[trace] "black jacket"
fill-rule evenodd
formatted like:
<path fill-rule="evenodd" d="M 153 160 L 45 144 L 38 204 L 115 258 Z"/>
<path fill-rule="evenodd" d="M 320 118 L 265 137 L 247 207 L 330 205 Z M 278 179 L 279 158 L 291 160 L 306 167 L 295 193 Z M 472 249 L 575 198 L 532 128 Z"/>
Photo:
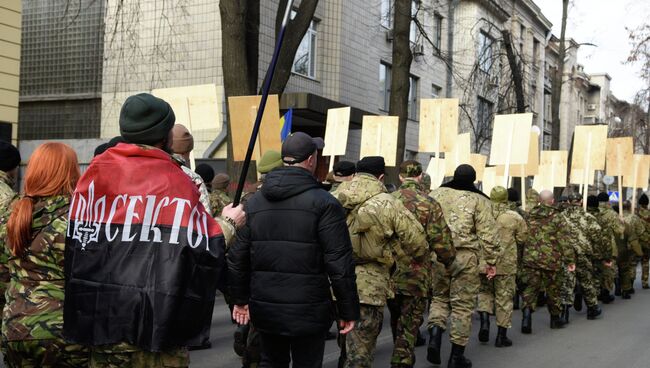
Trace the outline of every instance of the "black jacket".
<path fill-rule="evenodd" d="M 263 187 L 246 204 L 247 224 L 238 233 L 237 240 L 228 251 L 229 284 L 234 304 L 249 305 L 252 322 L 258 330 L 271 334 L 290 336 L 304 336 L 326 331 L 330 326 L 335 315 L 332 292 L 336 299 L 336 318 L 344 320 L 359 320 L 359 302 L 351 244 L 343 210 L 335 198 L 325 191 L 308 171 L 294 167 L 282 167 L 267 174 Z"/>

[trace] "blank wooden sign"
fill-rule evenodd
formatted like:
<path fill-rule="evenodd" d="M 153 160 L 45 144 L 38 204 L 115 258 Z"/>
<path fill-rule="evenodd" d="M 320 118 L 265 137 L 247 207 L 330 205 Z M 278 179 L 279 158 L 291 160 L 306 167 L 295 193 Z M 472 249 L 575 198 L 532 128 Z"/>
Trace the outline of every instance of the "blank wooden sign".
<path fill-rule="evenodd" d="M 533 188 L 539 192 L 543 190 L 552 190 L 556 187 L 566 187 L 566 182 L 568 159 L 568 151 L 541 151 L 538 174 L 534 176 Z"/>
<path fill-rule="evenodd" d="M 445 159 L 438 158 L 437 167 L 437 172 L 436 169 L 436 161 L 435 163 L 436 157 L 431 158 L 426 170 L 427 174 L 431 177 L 431 189 L 438 188 L 442 183 L 445 177 Z"/>
<path fill-rule="evenodd" d="M 530 141 L 530 136 L 533 114 L 531 113 L 526 113 L 522 114 L 496 115 L 494 121 L 494 126 L 491 145 L 490 156 L 490 165 L 504 165 L 509 162 L 511 166 L 518 164 L 526 164 L 528 161 L 528 156 Z"/>
<path fill-rule="evenodd" d="M 261 98 L 261 96 L 239 96 L 228 98 L 233 146 L 233 161 L 244 161 L 252 130 Z M 274 150 L 281 151 L 279 104 L 277 95 L 269 95 L 268 98 L 260 127 L 259 133 L 252 160 L 256 160 L 264 152 L 268 150 Z"/>
<path fill-rule="evenodd" d="M 511 165 L 510 170 L 510 176 L 515 177 L 522 177 L 533 176 L 538 174 L 539 166 L 539 143 L 537 134 L 531 132 L 530 137 L 529 149 L 528 156 L 528 163 L 524 165 L 521 164 L 517 165 Z M 505 165 L 497 165 L 497 175 L 505 175 Z"/>
<path fill-rule="evenodd" d="M 345 155 L 346 152 L 351 108 L 349 107 L 341 107 L 343 108 L 328 109 L 325 136 L 325 146 L 323 150 L 323 156 L 336 156 Z"/>
<path fill-rule="evenodd" d="M 476 172 L 476 181 L 474 182 L 479 182 L 483 180 L 484 172 L 484 171 L 486 167 L 487 160 L 487 156 L 479 154 L 471 154 L 470 157 L 470 164 L 474 169 Z"/>
<path fill-rule="evenodd" d="M 606 146 L 606 175 L 613 176 L 625 176 L 632 175 L 632 165 L 634 153 L 633 152 L 634 148 L 633 139 L 632 137 L 620 137 L 618 138 L 608 138 Z"/>
<path fill-rule="evenodd" d="M 459 104 L 458 99 L 420 99 L 420 106 L 419 137 L 419 152 L 432 152 L 436 153 L 441 152 L 450 152 L 453 148 L 458 132 L 458 108 Z"/>
<path fill-rule="evenodd" d="M 589 171 L 598 170 L 604 170 L 605 166 L 607 131 L 607 125 L 582 125 L 575 128 L 571 167 L 572 169 L 584 169 L 589 159 Z"/>
<path fill-rule="evenodd" d="M 471 146 L 471 138 L 470 133 L 465 133 L 457 136 L 456 142 L 452 151 L 445 153 L 445 162 L 446 166 L 445 173 L 448 176 L 453 176 L 455 170 L 459 165 L 464 164 L 470 164 Z"/>
<path fill-rule="evenodd" d="M 570 175 L 570 184 L 575 184 L 579 185 L 583 184 L 584 178 L 584 170 L 582 169 L 572 169 Z M 590 169 L 588 178 L 586 184 L 591 185 L 593 185 L 595 178 L 595 171 Z"/>
<path fill-rule="evenodd" d="M 633 154 L 632 164 L 629 164 L 631 173 L 629 175 L 623 176 L 623 186 L 630 188 L 647 188 L 650 180 L 650 155 Z"/>
<path fill-rule="evenodd" d="M 504 180 L 503 176 L 497 175 L 497 171 L 496 167 L 486 167 L 484 170 L 482 184 L 482 192 L 489 196 L 492 189 L 497 186 L 503 186 Z"/>
<path fill-rule="evenodd" d="M 398 117 L 394 116 L 364 116 L 363 118 L 360 154 L 361 158 L 369 156 L 380 156 L 384 157 L 386 166 L 393 167 L 396 165 L 398 125 Z"/>

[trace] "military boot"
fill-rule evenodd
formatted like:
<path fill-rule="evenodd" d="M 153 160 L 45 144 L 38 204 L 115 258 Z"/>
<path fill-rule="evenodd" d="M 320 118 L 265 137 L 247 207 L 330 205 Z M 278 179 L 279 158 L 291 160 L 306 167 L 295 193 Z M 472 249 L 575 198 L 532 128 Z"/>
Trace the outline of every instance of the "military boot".
<path fill-rule="evenodd" d="M 629 290 L 623 290 L 621 294 L 622 299 L 631 299 L 631 294 Z"/>
<path fill-rule="evenodd" d="M 560 317 L 564 325 L 565 324 L 569 324 L 570 305 L 563 305 Z"/>
<path fill-rule="evenodd" d="M 550 322 L 550 328 L 553 329 L 559 329 L 564 327 L 565 325 L 564 321 L 562 319 L 559 315 L 551 315 Z"/>
<path fill-rule="evenodd" d="M 427 359 L 430 363 L 435 364 L 440 364 L 441 362 L 440 354 L 441 348 L 441 340 L 444 329 L 438 326 L 433 326 L 429 331 L 429 343 L 427 349 Z"/>
<path fill-rule="evenodd" d="M 499 326 L 498 327 L 498 331 L 497 336 L 495 342 L 495 347 L 508 347 L 512 346 L 512 342 L 507 336 L 507 328 Z"/>
<path fill-rule="evenodd" d="M 531 334 L 532 332 L 532 314 L 531 309 L 526 307 L 522 311 L 522 317 L 521 332 L 524 334 Z"/>
<path fill-rule="evenodd" d="M 464 356 L 465 346 L 462 346 L 452 343 L 452 348 L 450 357 L 448 363 L 448 368 L 472 368 L 472 362 Z"/>
<path fill-rule="evenodd" d="M 598 304 L 597 304 L 593 306 L 588 306 L 587 313 L 587 319 L 589 320 L 593 320 L 597 318 L 598 316 L 602 314 L 602 310 Z"/>
<path fill-rule="evenodd" d="M 489 328 L 490 330 L 489 314 L 486 312 L 479 312 L 480 322 L 480 327 L 478 335 L 478 338 L 480 342 L 488 342 L 489 340 Z"/>
<path fill-rule="evenodd" d="M 609 290 L 604 288 L 602 289 L 601 290 L 600 299 L 604 304 L 608 304 L 612 302 L 615 298 L 614 296 L 609 294 Z"/>

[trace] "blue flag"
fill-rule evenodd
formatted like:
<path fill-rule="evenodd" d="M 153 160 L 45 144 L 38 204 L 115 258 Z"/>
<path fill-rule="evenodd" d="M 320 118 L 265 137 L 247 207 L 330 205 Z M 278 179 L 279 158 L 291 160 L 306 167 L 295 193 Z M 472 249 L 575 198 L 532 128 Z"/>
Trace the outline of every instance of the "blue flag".
<path fill-rule="evenodd" d="M 281 129 L 280 134 L 281 141 L 284 142 L 287 137 L 291 134 L 292 124 L 292 114 L 293 110 L 290 108 L 283 116 L 280 120 L 280 125 Z"/>

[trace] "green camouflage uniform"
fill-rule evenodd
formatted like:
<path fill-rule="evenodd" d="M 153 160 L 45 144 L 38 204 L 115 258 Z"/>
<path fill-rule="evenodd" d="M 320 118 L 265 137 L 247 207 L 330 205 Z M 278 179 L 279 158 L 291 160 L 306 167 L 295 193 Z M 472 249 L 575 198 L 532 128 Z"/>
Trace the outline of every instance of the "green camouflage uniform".
<path fill-rule="evenodd" d="M 0 239 L 2 251 L 9 262 L 3 265 L 8 269 L 10 281 L 6 291 L 7 302 L 3 311 L 2 337 L 5 360 L 10 366 L 25 367 L 75 367 L 86 366 L 88 362 L 88 350 L 82 346 L 65 343 L 62 337 L 64 289 L 64 261 L 65 237 L 69 207 L 69 197 L 61 196 L 55 196 L 39 200 L 33 204 L 32 233 L 34 237 L 21 257 L 11 255 L 7 242 L 6 218 L 0 225 Z"/>
<path fill-rule="evenodd" d="M 187 348 L 182 348 L 170 349 L 165 352 L 151 352 L 143 351 L 137 347 L 126 343 L 121 343 L 116 345 L 92 347 L 89 368 L 146 368 L 179 367 L 189 367 L 189 353 Z"/>
<path fill-rule="evenodd" d="M 10 214 L 11 206 L 14 200 L 18 198 L 17 193 L 13 191 L 14 184 L 13 180 L 3 171 L 0 170 L 0 223 L 6 223 Z M 10 279 L 7 267 L 8 257 L 6 252 L 0 252 L 0 311 L 4 308 L 5 302 L 5 292 Z"/>
<path fill-rule="evenodd" d="M 9 206 L 9 205 L 13 200 L 16 196 L 16 192 L 13 189 L 15 184 L 13 180 L 9 176 L 6 172 L 0 170 L 0 210 L 1 210 Z"/>
<path fill-rule="evenodd" d="M 391 324 L 394 340 L 394 346 L 391 364 L 411 366 L 415 363 L 414 354 L 415 343 L 419 327 L 422 323 L 428 299 L 433 268 L 432 257 L 437 257 L 438 261 L 449 266 L 455 257 L 455 250 L 452 243 L 451 232 L 446 224 L 442 210 L 439 204 L 422 191 L 420 185 L 415 179 L 406 178 L 398 190 L 391 194 L 401 201 L 407 209 L 413 213 L 423 227 L 429 248 L 418 254 L 400 254 L 397 258 L 397 269 L 392 278 L 396 293 L 395 298 L 388 301 L 389 309 L 391 313 Z"/>
<path fill-rule="evenodd" d="M 478 297 L 478 311 L 496 315 L 496 322 L 499 327 L 510 328 L 511 324 L 513 307 L 513 298 L 516 287 L 516 277 L 518 261 L 518 249 L 528 238 L 528 229 L 525 221 L 519 214 L 511 210 L 507 202 L 502 203 L 492 203 L 492 212 L 497 224 L 497 237 L 501 251 L 496 264 L 497 275 L 492 280 L 488 280 L 484 273 L 485 265 L 481 264 L 480 269 L 482 274 L 481 279 L 481 285 Z"/>
<path fill-rule="evenodd" d="M 578 245 L 576 255 L 576 277 L 582 288 L 582 292 L 587 306 L 591 307 L 597 305 L 597 299 L 600 288 L 597 279 L 594 268 L 594 264 L 602 264 L 602 262 L 611 260 L 611 248 L 608 248 L 609 243 L 595 217 L 591 214 L 585 213 L 580 206 L 574 205 L 567 208 L 563 213 L 573 237 L 577 242 Z M 572 304 L 574 301 L 566 301 L 566 304 Z"/>
<path fill-rule="evenodd" d="M 574 255 L 574 261 L 578 264 L 578 259 L 585 258 L 583 253 L 585 246 L 585 240 L 578 228 L 570 222 L 565 212 L 573 206 L 567 202 L 563 202 L 557 207 L 561 214 L 561 217 L 565 224 L 565 228 L 567 233 L 573 241 L 570 243 L 572 251 Z M 560 278 L 562 281 L 560 292 L 560 301 L 561 305 L 573 305 L 575 297 L 574 293 L 577 282 L 577 267 L 575 272 L 569 272 L 567 268 L 568 264 L 563 264 L 559 271 L 561 273 Z"/>
<path fill-rule="evenodd" d="M 606 236 L 610 239 L 609 243 L 612 250 L 612 259 L 616 259 L 618 256 L 617 238 L 620 239 L 624 236 L 625 227 L 619 217 L 618 213 L 604 204 L 601 204 L 597 211 L 591 210 L 591 212 L 597 219 L 601 227 L 606 232 Z M 611 291 L 614 289 L 614 283 L 617 272 L 616 261 L 610 268 L 603 265 L 597 265 L 600 268 L 599 273 L 601 277 L 600 282 L 601 288 Z"/>
<path fill-rule="evenodd" d="M 413 214 L 405 208 L 401 202 L 386 192 L 385 186 L 373 176 L 365 173 L 358 173 L 352 180 L 340 186 L 335 193 L 337 198 L 348 212 L 347 221 L 351 237 L 356 265 L 357 286 L 361 305 L 361 319 L 352 331 L 345 336 L 345 367 L 363 368 L 372 366 L 373 354 L 383 318 L 383 310 L 387 300 L 395 296 L 391 283 L 391 270 L 397 260 L 409 254 L 427 254 L 427 245 L 423 228 Z"/>
<path fill-rule="evenodd" d="M 547 304 L 551 316 L 560 316 L 560 290 L 562 282 L 560 268 L 565 265 L 574 263 L 573 248 L 570 235 L 567 231 L 565 222 L 558 209 L 547 205 L 541 204 L 531 209 L 529 214 L 528 225 L 530 235 L 524 247 L 523 260 L 523 271 L 521 276 L 523 307 L 535 312 L 538 294 L 545 290 L 549 298 Z"/>
<path fill-rule="evenodd" d="M 212 216 L 216 217 L 220 216 L 222 211 L 224 207 L 233 202 L 232 200 L 226 192 L 220 189 L 213 189 L 209 196 L 210 207 L 212 211 Z"/>
<path fill-rule="evenodd" d="M 639 217 L 644 221 L 645 225 L 645 231 L 643 236 L 641 240 L 641 249 L 643 249 L 643 257 L 641 260 L 641 283 L 644 288 L 648 288 L 648 274 L 650 270 L 650 211 L 646 208 L 639 208 Z"/>
<path fill-rule="evenodd" d="M 441 187 L 432 191 L 430 196 L 441 205 L 445 219 L 452 233 L 452 240 L 457 252 L 455 260 L 448 269 L 439 263 L 435 264 L 431 301 L 428 322 L 428 329 L 435 325 L 445 330 L 448 318 L 450 318 L 450 341 L 456 345 L 467 346 L 471 330 L 472 315 L 480 285 L 479 270 L 479 257 L 483 258 L 487 264 L 495 266 L 499 252 L 499 248 L 496 240 L 496 224 L 491 212 L 491 206 L 488 199 L 476 193 Z"/>
<path fill-rule="evenodd" d="M 175 153 L 172 157 L 181 167 L 183 171 L 192 181 L 200 192 L 200 201 L 208 213 L 212 213 L 210 205 L 210 195 L 204 182 L 200 175 L 193 171 L 187 166 L 183 157 Z"/>
<path fill-rule="evenodd" d="M 641 219 L 636 214 L 626 213 L 623 219 L 625 230 L 623 239 L 617 237 L 617 242 L 619 254 L 617 260 L 619 271 L 619 278 L 622 291 L 632 289 L 634 280 L 636 277 L 636 270 L 637 258 L 643 256 L 643 252 L 640 243 L 640 239 L 644 236 L 645 226 Z"/>

